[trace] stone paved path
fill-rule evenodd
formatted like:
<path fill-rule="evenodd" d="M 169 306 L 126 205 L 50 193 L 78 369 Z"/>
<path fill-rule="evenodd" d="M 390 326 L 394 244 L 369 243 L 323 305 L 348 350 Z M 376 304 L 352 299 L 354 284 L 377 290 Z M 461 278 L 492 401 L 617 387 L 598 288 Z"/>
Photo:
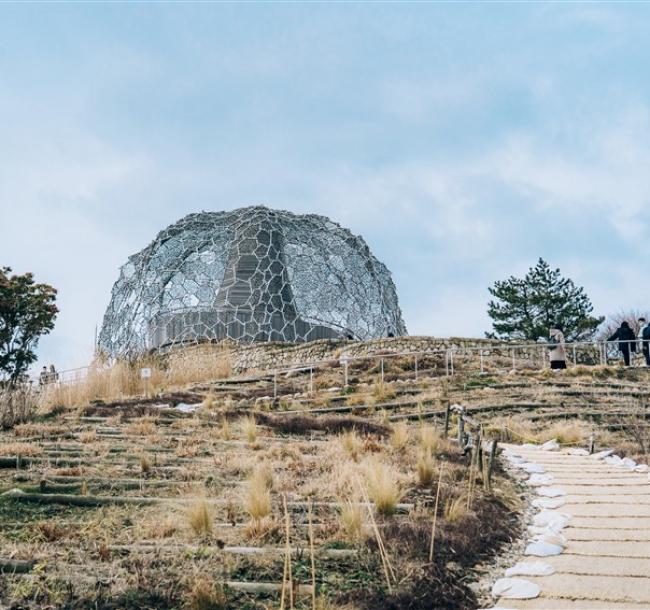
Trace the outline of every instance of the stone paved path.
<path fill-rule="evenodd" d="M 647 473 L 635 473 L 586 456 L 571 455 L 565 450 L 550 452 L 511 445 L 508 449 L 541 466 L 555 478 L 551 486 L 566 491 L 565 504 L 556 510 L 573 516 L 561 533 L 568 541 L 562 554 L 549 557 L 521 557 L 519 561 L 543 561 L 554 567 L 555 573 L 549 576 L 537 577 L 520 577 L 538 584 L 541 589 L 540 597 L 529 600 L 499 599 L 494 607 L 522 610 L 535 609 L 573 610 L 608 609 L 650 609 L 650 483 Z"/>

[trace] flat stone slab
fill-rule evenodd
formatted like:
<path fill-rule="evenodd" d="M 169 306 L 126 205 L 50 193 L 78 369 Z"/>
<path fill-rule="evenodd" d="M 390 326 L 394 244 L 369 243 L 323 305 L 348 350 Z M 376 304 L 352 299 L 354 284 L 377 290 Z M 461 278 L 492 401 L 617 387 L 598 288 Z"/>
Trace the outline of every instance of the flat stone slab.
<path fill-rule="evenodd" d="M 586 504 L 596 503 L 601 504 L 617 504 L 650 505 L 650 493 L 638 494 L 633 495 L 623 494 L 602 494 L 598 495 L 592 494 L 585 494 L 581 495 L 567 494 L 565 497 L 567 503 Z"/>
<path fill-rule="evenodd" d="M 574 516 L 570 521 L 570 526 L 576 528 L 581 528 L 624 529 L 650 529 L 650 518 L 620 517 L 615 516 L 595 517 L 586 517 Z"/>
<path fill-rule="evenodd" d="M 567 527 L 560 532 L 567 540 L 584 541 L 594 540 L 607 541 L 645 541 L 650 543 L 650 529 L 645 529 L 641 530 L 635 529 L 614 529 L 592 528 L 583 528 Z"/>
<path fill-rule="evenodd" d="M 610 485 L 588 484 L 586 485 L 574 483 L 558 483 L 554 480 L 553 485 L 559 487 L 565 490 L 567 495 L 597 495 L 618 496 L 622 497 L 642 495 L 646 497 L 650 497 L 650 484 L 632 484 Z"/>
<path fill-rule="evenodd" d="M 599 475 L 597 476 L 590 476 L 577 474 L 573 476 L 558 475 L 554 473 L 554 485 L 579 485 L 584 486 L 597 485 L 613 487 L 618 487 L 636 485 L 644 486 L 648 484 L 647 478 L 644 480 L 637 477 L 633 479 L 626 477 L 613 476 L 609 477 Z"/>
<path fill-rule="evenodd" d="M 544 558 L 545 562 L 554 567 L 557 573 L 635 577 L 647 577 L 650 573 L 650 558 L 618 558 L 614 560 L 610 557 L 602 556 L 591 556 L 587 561 L 583 555 L 574 555 L 567 552 L 557 556 Z"/>
<path fill-rule="evenodd" d="M 595 555 L 600 556 L 636 558 L 650 558 L 650 543 L 643 541 L 623 542 L 594 540 L 588 541 L 577 541 L 568 541 L 565 552 L 578 555 L 589 556 Z"/>
<path fill-rule="evenodd" d="M 556 574 L 544 577 L 527 577 L 530 581 L 538 584 L 542 589 L 541 596 L 570 599 L 595 600 L 603 601 L 644 603 L 650 607 L 650 577 L 637 577 L 567 574 Z"/>
<path fill-rule="evenodd" d="M 650 505 L 628 504 L 620 504 L 614 505 L 607 503 L 599 503 L 580 504 L 567 502 L 562 508 L 562 512 L 578 517 L 650 517 Z"/>
<path fill-rule="evenodd" d="M 539 598 L 532 600 L 502 600 L 495 605 L 495 608 L 500 608 L 514 610 L 648 610 L 648 605 L 644 603 L 635 603 L 617 602 L 594 600 L 571 600 L 559 598 Z"/>

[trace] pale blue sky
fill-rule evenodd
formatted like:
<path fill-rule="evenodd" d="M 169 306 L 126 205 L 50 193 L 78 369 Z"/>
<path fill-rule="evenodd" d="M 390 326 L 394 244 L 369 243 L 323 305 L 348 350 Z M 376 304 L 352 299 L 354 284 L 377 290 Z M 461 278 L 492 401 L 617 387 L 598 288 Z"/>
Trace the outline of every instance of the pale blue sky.
<path fill-rule="evenodd" d="M 489 283 L 512 274 L 521 274 L 541 256 L 586 287 L 599 314 L 630 307 L 650 308 L 647 285 L 650 238 L 650 5 L 620 3 L 260 4 L 134 4 L 2 4 L 0 12 L 0 263 L 20 272 L 31 270 L 60 289 L 60 315 L 56 330 L 41 343 L 41 358 L 62 368 L 84 364 L 90 358 L 95 325 L 100 324 L 119 266 L 164 227 L 192 211 L 229 209 L 251 204 L 325 214 L 365 237 L 374 252 L 392 271 L 410 334 L 481 335 L 490 325 L 485 313 Z"/>

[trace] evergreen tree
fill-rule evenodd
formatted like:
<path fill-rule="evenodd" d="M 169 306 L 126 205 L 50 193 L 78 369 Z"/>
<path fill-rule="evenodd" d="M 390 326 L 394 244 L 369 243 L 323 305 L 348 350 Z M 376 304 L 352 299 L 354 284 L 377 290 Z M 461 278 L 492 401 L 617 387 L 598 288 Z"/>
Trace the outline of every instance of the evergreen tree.
<path fill-rule="evenodd" d="M 540 258 L 536 266 L 530 269 L 523 279 L 512 276 L 506 280 L 496 282 L 488 289 L 493 298 L 488 304 L 488 314 L 493 321 L 493 332 L 485 334 L 490 338 L 513 340 L 536 340 L 540 337 L 547 337 L 549 328 L 559 325 L 568 341 L 589 340 L 605 318 L 592 316 L 593 307 L 583 288 L 575 286 L 572 280 L 562 277 L 559 269 L 552 270 L 546 261 Z"/>

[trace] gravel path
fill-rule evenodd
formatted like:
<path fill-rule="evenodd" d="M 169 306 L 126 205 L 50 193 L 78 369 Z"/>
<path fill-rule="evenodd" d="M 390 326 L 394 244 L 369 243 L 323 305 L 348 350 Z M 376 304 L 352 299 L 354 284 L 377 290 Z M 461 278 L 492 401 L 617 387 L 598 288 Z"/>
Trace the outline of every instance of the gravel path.
<path fill-rule="evenodd" d="M 547 576 L 517 576 L 540 586 L 541 592 L 537 598 L 525 600 L 499 598 L 494 607 L 520 610 L 535 609 L 626 609 L 650 609 L 650 482 L 648 473 L 640 473 L 587 456 L 571 455 L 567 450 L 551 451 L 511 445 L 506 447 L 509 451 L 543 467 L 546 475 L 552 475 L 554 481 L 548 486 L 565 492 L 563 505 L 554 510 L 571 516 L 568 524 L 560 533 L 566 540 L 564 551 L 559 555 L 544 557 L 520 556 L 519 561 L 542 561 L 554 568 L 554 573 Z"/>

